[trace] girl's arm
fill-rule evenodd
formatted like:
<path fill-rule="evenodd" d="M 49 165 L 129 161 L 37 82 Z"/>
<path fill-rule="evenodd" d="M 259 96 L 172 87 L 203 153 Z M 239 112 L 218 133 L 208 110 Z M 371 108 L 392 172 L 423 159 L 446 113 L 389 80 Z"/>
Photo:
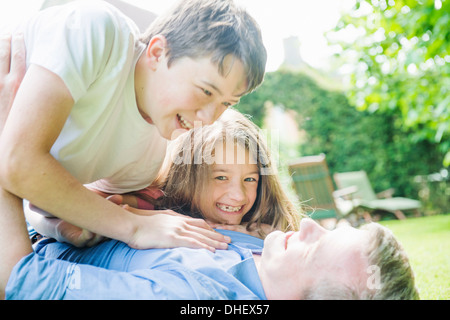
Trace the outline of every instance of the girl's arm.
<path fill-rule="evenodd" d="M 70 223 L 95 233 L 122 241 L 136 248 L 187 246 L 197 248 L 206 248 L 213 251 L 217 248 L 226 248 L 227 238 L 214 231 L 203 221 L 188 221 L 168 215 L 141 216 L 131 213 L 88 190 L 67 171 L 50 155 L 50 149 L 61 131 L 73 105 L 73 100 L 66 86 L 58 76 L 44 68 L 32 64 L 26 73 L 11 110 L 0 141 L 0 184 L 3 189 L 21 198 L 25 198 L 38 207 Z M 6 210 L 2 202 L 0 210 Z M 16 215 L 23 214 L 16 209 Z"/>

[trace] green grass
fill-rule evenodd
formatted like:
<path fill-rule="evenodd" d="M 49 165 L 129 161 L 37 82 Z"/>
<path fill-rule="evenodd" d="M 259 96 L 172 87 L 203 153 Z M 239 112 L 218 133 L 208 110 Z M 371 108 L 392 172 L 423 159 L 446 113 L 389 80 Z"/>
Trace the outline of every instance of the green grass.
<path fill-rule="evenodd" d="M 408 254 L 416 279 L 416 285 L 419 290 L 421 299 L 428 300 L 450 300 L 450 214 L 413 218 L 401 221 L 397 220 L 383 221 L 381 223 L 390 229 L 402 244 Z"/>

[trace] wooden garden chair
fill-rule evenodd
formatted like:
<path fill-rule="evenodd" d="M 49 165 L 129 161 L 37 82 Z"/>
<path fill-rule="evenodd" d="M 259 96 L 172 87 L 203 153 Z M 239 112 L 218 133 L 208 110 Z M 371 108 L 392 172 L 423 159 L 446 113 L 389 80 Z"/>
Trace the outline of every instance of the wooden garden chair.
<path fill-rule="evenodd" d="M 339 190 L 335 190 L 331 179 L 326 161 L 325 154 L 315 156 L 308 156 L 297 159 L 288 164 L 288 168 L 294 188 L 300 201 L 302 202 L 304 209 L 309 216 L 315 220 L 332 218 L 339 219 L 353 211 L 355 209 L 351 200 L 346 200 L 342 198 L 356 191 L 356 187 L 351 187 Z"/>
<path fill-rule="evenodd" d="M 343 188 L 353 186 L 357 188 L 357 191 L 352 196 L 359 201 L 359 207 L 364 209 L 372 213 L 376 211 L 382 213 L 390 212 L 390 213 L 394 214 L 397 219 L 406 219 L 404 212 L 409 210 L 414 211 L 416 216 L 420 214 L 421 203 L 417 200 L 401 197 L 392 197 L 394 190 L 392 188 L 377 194 L 374 192 L 366 172 L 362 170 L 353 172 L 335 173 L 334 176 L 334 180 L 339 188 Z"/>

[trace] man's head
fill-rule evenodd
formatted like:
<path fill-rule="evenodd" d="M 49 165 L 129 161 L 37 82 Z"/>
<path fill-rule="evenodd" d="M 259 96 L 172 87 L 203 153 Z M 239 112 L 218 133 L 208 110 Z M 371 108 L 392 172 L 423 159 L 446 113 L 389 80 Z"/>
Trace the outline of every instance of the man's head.
<path fill-rule="evenodd" d="M 286 233 L 274 232 L 266 238 L 264 248 L 259 267 L 259 271 L 264 288 L 269 299 L 418 299 L 418 294 L 414 284 L 414 277 L 405 252 L 389 230 L 378 224 L 373 223 L 358 229 L 347 227 L 341 227 L 331 231 L 325 229 L 311 219 L 302 219 L 299 231 Z"/>

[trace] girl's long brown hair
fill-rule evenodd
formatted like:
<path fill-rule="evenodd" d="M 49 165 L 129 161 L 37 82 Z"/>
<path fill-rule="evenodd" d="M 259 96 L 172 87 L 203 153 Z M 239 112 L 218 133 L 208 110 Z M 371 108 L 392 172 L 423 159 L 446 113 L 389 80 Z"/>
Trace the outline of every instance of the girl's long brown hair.
<path fill-rule="evenodd" d="M 285 231 L 298 229 L 300 214 L 296 207 L 289 199 L 284 191 L 279 179 L 264 138 L 259 129 L 251 120 L 236 110 L 228 109 L 215 124 L 192 129 L 171 143 L 165 165 L 158 181 L 153 186 L 162 189 L 165 194 L 156 205 L 161 209 L 169 209 L 198 218 L 203 217 L 198 206 L 202 197 L 208 197 L 207 182 L 210 177 L 210 166 L 213 159 L 215 146 L 220 142 L 238 144 L 247 150 L 258 167 L 260 175 L 256 199 L 252 209 L 243 217 L 243 222 L 248 222 L 247 227 L 249 231 L 255 229 L 259 231 L 261 236 L 265 236 L 260 224 L 268 224 L 277 229 Z"/>

